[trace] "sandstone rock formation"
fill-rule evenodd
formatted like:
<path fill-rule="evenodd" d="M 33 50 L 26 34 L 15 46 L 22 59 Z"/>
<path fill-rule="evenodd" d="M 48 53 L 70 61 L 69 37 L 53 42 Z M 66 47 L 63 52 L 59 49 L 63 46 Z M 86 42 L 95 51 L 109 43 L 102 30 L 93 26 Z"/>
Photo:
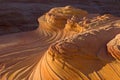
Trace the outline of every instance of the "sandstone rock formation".
<path fill-rule="evenodd" d="M 77 17 L 73 16 L 72 18 L 67 20 L 67 23 L 65 29 L 66 27 L 66 30 L 70 31 L 68 30 L 78 32 L 83 32 L 87 30 L 93 29 L 94 27 L 94 29 L 99 27 L 104 24 L 110 22 L 112 19 L 112 22 L 115 18 L 116 20 L 116 18 L 109 14 L 104 14 L 106 15 L 89 15 L 82 18 Z"/>
<path fill-rule="evenodd" d="M 120 34 L 118 34 L 115 38 L 110 41 L 107 45 L 108 52 L 117 60 L 120 60 L 119 54 L 120 56 L 119 52 L 120 54 Z"/>
<path fill-rule="evenodd" d="M 69 0 L 63 1 L 65 0 L 0 0 L 0 28 L 0 35 L 12 33 L 19 32 L 28 31 L 36 29 L 38 25 L 37 20 L 37 18 L 50 9 L 54 7 L 64 6 L 67 5 L 71 5 L 76 7 L 79 8 L 86 10 L 90 13 L 98 13 L 103 14 L 108 13 L 118 16 L 120 16 L 120 9 L 119 11 L 120 7 L 120 1 L 118 0 L 101 0 L 103 1 L 99 0 Z M 6 22 L 9 25 L 5 25 Z M 3 21 L 1 21 L 1 20 L 5 20 Z M 3 26 L 4 24 L 4 28 Z"/>
<path fill-rule="evenodd" d="M 1 36 L 0 39 L 0 79 L 3 80 L 119 80 L 120 78 L 120 65 L 119 61 L 120 57 L 119 56 L 120 50 L 119 45 L 120 47 L 120 18 L 107 14 L 103 15 L 90 14 L 83 10 L 79 9 L 74 9 L 76 8 L 69 6 L 65 6 L 67 7 L 60 7 L 51 9 L 48 13 L 45 14 L 38 19 L 40 25 L 36 30 L 27 32 L 23 32 L 9 35 Z"/>
<path fill-rule="evenodd" d="M 81 10 L 82 9 L 77 9 L 73 7 L 69 6 L 65 6 L 67 7 L 60 7 L 51 9 L 47 14 L 46 12 L 45 18 L 46 22 L 50 25 L 52 26 L 49 28 L 53 27 L 60 28 L 58 29 L 63 29 L 65 26 L 67 19 L 71 18 L 73 15 L 77 17 L 81 17 L 80 18 L 87 15 L 87 11 Z"/>

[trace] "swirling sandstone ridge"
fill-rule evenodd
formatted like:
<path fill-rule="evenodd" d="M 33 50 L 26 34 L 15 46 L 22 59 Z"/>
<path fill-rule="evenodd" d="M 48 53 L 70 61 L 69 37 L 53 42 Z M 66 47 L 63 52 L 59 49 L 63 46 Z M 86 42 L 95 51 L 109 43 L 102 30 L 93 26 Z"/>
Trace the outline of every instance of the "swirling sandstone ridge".
<path fill-rule="evenodd" d="M 59 7 L 51 9 L 49 12 L 42 16 L 38 19 L 40 25 L 37 30 L 31 31 L 2 36 L 0 38 L 0 80 L 119 80 L 120 78 L 120 44 L 120 19 L 109 14 L 102 15 L 96 14 L 90 14 L 85 11 L 81 9 L 77 9 L 73 7 L 69 6 L 65 6 L 67 7 Z"/>

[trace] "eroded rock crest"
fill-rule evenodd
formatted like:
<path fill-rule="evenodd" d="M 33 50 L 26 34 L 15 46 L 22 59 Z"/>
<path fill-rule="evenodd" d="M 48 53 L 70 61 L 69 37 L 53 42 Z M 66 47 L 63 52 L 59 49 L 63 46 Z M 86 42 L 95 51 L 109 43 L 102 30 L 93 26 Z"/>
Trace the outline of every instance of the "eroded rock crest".
<path fill-rule="evenodd" d="M 78 9 L 71 6 L 68 6 L 64 7 L 59 7 L 51 9 L 48 13 L 45 14 L 46 25 L 47 24 L 52 27 L 54 28 L 52 29 L 63 29 L 64 28 L 67 21 L 67 19 L 71 18 L 73 16 L 80 17 L 81 18 L 87 15 L 88 14 L 87 11 L 81 10 L 83 9 Z"/>

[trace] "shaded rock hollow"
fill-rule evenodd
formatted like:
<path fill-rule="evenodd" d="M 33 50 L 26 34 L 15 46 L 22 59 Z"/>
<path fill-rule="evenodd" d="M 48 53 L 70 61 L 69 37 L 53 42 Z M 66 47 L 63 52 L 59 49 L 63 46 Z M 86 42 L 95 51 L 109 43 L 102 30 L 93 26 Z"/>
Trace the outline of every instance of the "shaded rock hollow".
<path fill-rule="evenodd" d="M 120 70 L 119 55 L 120 48 L 119 47 L 120 35 L 119 37 L 120 29 L 120 22 L 119 18 L 108 14 L 103 15 L 97 14 L 90 14 L 86 11 L 69 6 L 65 6 L 67 7 L 60 7 L 51 9 L 50 11 L 39 18 L 38 20 L 40 24 L 38 28 L 36 30 L 27 32 L 18 33 L 10 35 L 2 36 L 0 38 L 0 79 L 3 80 L 7 79 L 8 80 L 62 80 L 118 80 L 120 79 L 119 74 Z"/>

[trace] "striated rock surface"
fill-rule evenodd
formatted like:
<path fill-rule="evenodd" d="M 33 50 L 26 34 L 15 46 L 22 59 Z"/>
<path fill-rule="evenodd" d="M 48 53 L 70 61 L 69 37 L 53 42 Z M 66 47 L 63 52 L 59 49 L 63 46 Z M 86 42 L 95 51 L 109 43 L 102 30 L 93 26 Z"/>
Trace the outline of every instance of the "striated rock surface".
<path fill-rule="evenodd" d="M 0 80 L 119 80 L 120 78 L 120 64 L 119 59 L 120 59 L 119 55 L 120 51 L 119 45 L 120 47 L 120 18 L 107 14 L 102 15 L 98 14 L 90 14 L 86 11 L 69 6 L 65 6 L 67 7 L 59 7 L 51 9 L 50 11 L 39 18 L 38 19 L 40 26 L 35 30 L 27 32 L 23 32 L 9 35 L 1 36 L 0 39 Z"/>

